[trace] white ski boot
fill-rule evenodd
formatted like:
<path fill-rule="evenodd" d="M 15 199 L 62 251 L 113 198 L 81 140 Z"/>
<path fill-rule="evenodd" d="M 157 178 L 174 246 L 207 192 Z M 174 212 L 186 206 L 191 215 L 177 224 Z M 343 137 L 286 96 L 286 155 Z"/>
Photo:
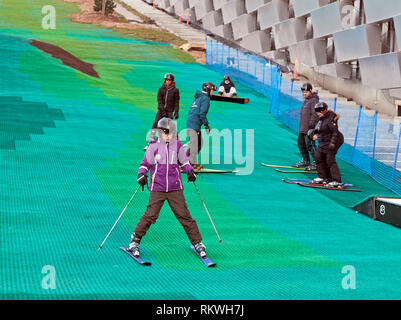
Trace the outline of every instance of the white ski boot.
<path fill-rule="evenodd" d="M 139 249 L 140 242 L 141 238 L 137 237 L 134 232 L 131 237 L 131 241 L 129 245 L 128 250 L 132 252 L 135 257 L 139 257 L 140 254 Z"/>
<path fill-rule="evenodd" d="M 206 248 L 202 242 L 200 242 L 194 245 L 194 247 L 195 251 L 199 254 L 201 258 L 206 258 L 207 254 L 206 256 Z"/>

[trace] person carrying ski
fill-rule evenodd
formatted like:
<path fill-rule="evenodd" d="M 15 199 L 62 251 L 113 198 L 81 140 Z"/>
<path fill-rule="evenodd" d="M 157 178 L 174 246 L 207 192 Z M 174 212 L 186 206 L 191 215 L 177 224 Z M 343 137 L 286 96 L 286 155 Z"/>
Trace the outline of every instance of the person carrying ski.
<path fill-rule="evenodd" d="M 292 167 L 300 168 L 304 167 L 306 171 L 312 171 L 316 170 L 316 165 L 313 161 L 312 165 L 311 163 L 309 154 L 311 154 L 312 160 L 314 160 L 314 154 L 316 149 L 315 142 L 311 140 L 307 134 L 309 130 L 314 128 L 318 121 L 318 117 L 315 112 L 314 107 L 319 101 L 319 96 L 313 92 L 312 85 L 309 83 L 304 83 L 301 88 L 305 99 L 302 105 L 300 113 L 299 125 L 298 140 L 297 142 L 299 150 L 302 156 L 302 161 L 297 163 Z"/>
<path fill-rule="evenodd" d="M 202 257 L 206 257 L 206 248 L 202 242 L 202 238 L 197 223 L 190 213 L 184 197 L 183 188 L 183 182 L 181 177 L 180 166 L 187 175 L 189 183 L 196 181 L 196 175 L 188 160 L 184 147 L 177 138 L 177 132 L 175 124 L 173 120 L 168 118 L 162 118 L 158 123 L 157 127 L 159 131 L 159 135 L 158 139 L 150 144 L 140 165 L 137 180 L 139 184 L 143 189 L 146 184 L 150 192 L 148 205 L 146 210 L 139 220 L 134 229 L 128 249 L 134 256 L 139 257 L 139 248 L 141 240 L 145 235 L 152 224 L 156 223 L 163 205 L 166 199 L 175 216 L 183 227 L 191 243 L 198 254 Z M 150 181 L 148 185 L 148 172 L 150 177 Z"/>
<path fill-rule="evenodd" d="M 327 103 L 320 102 L 315 105 L 315 111 L 320 119 L 315 128 L 308 131 L 309 137 L 314 140 L 318 140 L 318 147 L 315 154 L 315 158 L 318 175 L 319 176 L 312 181 L 315 183 L 327 184 L 328 187 L 342 187 L 343 185 L 339 168 L 335 158 L 338 150 L 344 142 L 344 135 L 339 131 L 337 121 L 338 123 L 339 115 L 328 109 Z"/>
<path fill-rule="evenodd" d="M 174 81 L 175 78 L 173 74 L 167 73 L 164 77 L 164 81 L 162 86 L 158 90 L 157 96 L 158 108 L 154 121 L 151 132 L 148 139 L 148 144 L 155 139 L 157 126 L 159 120 L 164 117 L 177 120 L 179 117 L 179 108 L 180 94 L 178 89 Z"/>
<path fill-rule="evenodd" d="M 203 124 L 208 135 L 210 131 L 209 123 L 207 118 L 207 114 L 209 110 L 210 102 L 210 98 L 213 94 L 217 87 L 213 83 L 209 82 L 205 82 L 202 86 L 202 92 L 197 90 L 194 96 L 194 99 L 190 108 L 187 118 L 187 133 L 189 137 L 187 155 L 189 158 L 190 163 L 194 170 L 198 170 L 202 168 L 197 159 L 199 153 L 203 145 L 203 140 L 201 132 L 201 127 Z"/>
<path fill-rule="evenodd" d="M 229 97 L 237 97 L 236 89 L 234 83 L 233 83 L 228 75 L 225 75 L 224 78 L 223 82 L 221 82 L 218 91 L 218 96 Z"/>

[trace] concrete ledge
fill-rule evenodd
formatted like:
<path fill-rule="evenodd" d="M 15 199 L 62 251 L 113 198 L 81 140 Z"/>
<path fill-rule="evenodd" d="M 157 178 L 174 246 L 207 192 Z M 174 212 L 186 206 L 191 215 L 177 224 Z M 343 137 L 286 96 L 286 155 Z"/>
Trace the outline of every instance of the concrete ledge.
<path fill-rule="evenodd" d="M 363 84 L 370 87 L 380 89 L 392 88 L 401 87 L 401 53 L 388 53 L 390 54 L 385 54 L 359 59 L 360 69 L 362 81 Z"/>
<path fill-rule="evenodd" d="M 324 37 L 340 31 L 342 30 L 340 11 L 338 1 L 323 7 L 311 12 L 311 17 L 313 28 L 314 38 Z"/>
<path fill-rule="evenodd" d="M 309 14 L 314 10 L 318 9 L 319 7 L 324 6 L 330 3 L 330 1 L 328 0 L 293 0 L 293 5 L 295 17 L 301 17 L 305 15 Z"/>
<path fill-rule="evenodd" d="M 294 64 L 296 60 L 309 66 L 314 66 L 323 65 L 327 64 L 327 44 L 326 40 L 322 39 L 312 39 L 300 42 L 288 48 L 290 55 L 290 59 Z"/>
<path fill-rule="evenodd" d="M 196 21 L 200 20 L 204 17 L 205 17 L 207 13 L 211 12 L 213 9 L 213 1 L 211 0 L 200 0 L 194 7 L 195 11 Z"/>
<path fill-rule="evenodd" d="M 233 33 L 231 23 L 227 24 L 226 24 L 215 27 L 210 30 L 213 33 L 219 36 L 229 40 L 233 40 Z"/>
<path fill-rule="evenodd" d="M 222 13 L 224 25 L 230 23 L 239 16 L 245 13 L 245 4 L 244 0 L 231 0 L 222 6 Z"/>
<path fill-rule="evenodd" d="M 223 22 L 221 10 L 216 10 L 218 11 L 213 11 L 206 14 L 202 19 L 202 24 L 204 29 L 209 30 L 210 30 L 215 27 L 223 24 Z"/>
<path fill-rule="evenodd" d="M 274 25 L 286 20 L 289 19 L 288 0 L 272 1 L 264 5 L 257 10 L 258 22 L 260 26 L 260 30 L 264 30 L 270 28 Z"/>
<path fill-rule="evenodd" d="M 233 35 L 234 40 L 238 40 L 238 39 L 242 38 L 252 32 L 256 31 L 257 22 L 256 21 L 256 13 L 252 14 L 244 14 L 237 18 L 232 21 L 232 25 Z"/>
<path fill-rule="evenodd" d="M 247 13 L 251 13 L 255 11 L 259 8 L 261 7 L 265 4 L 271 1 L 272 0 L 245 0 L 245 8 Z"/>
<path fill-rule="evenodd" d="M 305 40 L 306 28 L 306 20 L 301 18 L 292 18 L 273 26 L 273 33 L 275 41 L 276 49 L 280 49 L 288 47 L 297 43 Z"/>
<path fill-rule="evenodd" d="M 334 33 L 333 35 L 333 39 L 335 47 L 337 60 L 339 62 L 343 62 L 355 60 L 361 57 L 365 57 L 380 54 L 381 52 L 381 31 L 378 25 L 362 25 L 357 27 Z"/>
<path fill-rule="evenodd" d="M 246 36 L 240 41 L 240 45 L 244 48 L 251 51 L 256 52 L 267 52 L 271 50 L 271 33 L 265 30 L 263 31 L 258 30 Z"/>

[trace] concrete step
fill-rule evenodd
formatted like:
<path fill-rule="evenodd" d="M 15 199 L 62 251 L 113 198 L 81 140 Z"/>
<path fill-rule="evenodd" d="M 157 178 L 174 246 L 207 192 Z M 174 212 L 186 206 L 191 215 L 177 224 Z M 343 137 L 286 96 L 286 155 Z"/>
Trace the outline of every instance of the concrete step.
<path fill-rule="evenodd" d="M 139 17 L 123 7 L 123 6 L 117 3 L 116 2 L 116 6 L 115 11 L 124 17 L 128 22 L 133 23 L 143 23 L 144 21 Z"/>
<path fill-rule="evenodd" d="M 206 34 L 199 30 L 184 22 L 179 22 L 175 17 L 171 16 L 165 12 L 141 0 L 121 0 L 127 5 L 131 7 L 137 11 L 155 21 L 156 25 L 163 29 L 167 30 L 172 33 L 190 43 L 195 44 L 204 44 Z"/>

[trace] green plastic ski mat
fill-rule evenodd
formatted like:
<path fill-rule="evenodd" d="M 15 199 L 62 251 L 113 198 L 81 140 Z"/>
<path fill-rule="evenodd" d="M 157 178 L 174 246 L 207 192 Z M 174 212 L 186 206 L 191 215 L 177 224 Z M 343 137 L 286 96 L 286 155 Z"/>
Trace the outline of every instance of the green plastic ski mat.
<path fill-rule="evenodd" d="M 396 271 L 401 261 L 401 230 L 354 212 L 349 208 L 370 195 L 389 196 L 393 195 L 366 175 L 339 161 L 344 181 L 363 189 L 360 194 L 310 190 L 281 183 L 282 175 L 258 165 L 262 162 L 288 164 L 298 161 L 296 135 L 268 114 L 269 102 L 266 98 L 237 83 L 238 94 L 251 98 L 248 105 L 237 105 L 212 101 L 208 117 L 212 129 L 242 129 L 244 144 L 246 128 L 253 130 L 254 141 L 248 141 L 253 157 L 247 163 L 251 175 L 198 175 L 197 185 L 223 242 L 220 244 L 194 186 L 184 181 L 187 204 L 200 229 L 209 257 L 217 264 L 217 268 L 207 269 L 190 249 L 186 235 L 166 203 L 156 224 L 152 225 L 141 244 L 141 253 L 153 265 L 144 269 L 120 250 L 119 246 L 127 246 L 134 227 L 147 205 L 149 191 L 139 192 L 101 250 L 97 249 L 136 189 L 137 170 L 144 154 L 145 136 L 154 120 L 157 90 L 165 73 L 173 72 L 181 95 L 179 129 L 185 128 L 187 114 L 195 91 L 205 81 L 220 82 L 223 76 L 190 61 L 184 54 L 165 44 L 144 41 L 88 25 L 71 23 L 67 16 L 79 11 L 75 4 L 58 1 L 2 0 L 0 14 L 0 66 L 2 71 L 0 107 L 0 245 L 1 299 L 243 299 L 399 299 L 401 282 Z M 92 77 L 68 66 L 28 43 L 33 39 L 57 45 L 83 61 L 93 64 L 100 78 Z M 54 5 L 57 12 L 57 29 L 41 30 L 41 8 L 46 5 Z M 354 266 L 356 273 L 356 290 L 344 290 L 344 266 Z M 207 165 L 217 169 L 233 168 L 244 169 L 245 164 Z M 234 150 L 236 156 L 248 153 L 244 146 Z M 225 150 L 223 145 L 210 147 L 213 152 Z"/>

